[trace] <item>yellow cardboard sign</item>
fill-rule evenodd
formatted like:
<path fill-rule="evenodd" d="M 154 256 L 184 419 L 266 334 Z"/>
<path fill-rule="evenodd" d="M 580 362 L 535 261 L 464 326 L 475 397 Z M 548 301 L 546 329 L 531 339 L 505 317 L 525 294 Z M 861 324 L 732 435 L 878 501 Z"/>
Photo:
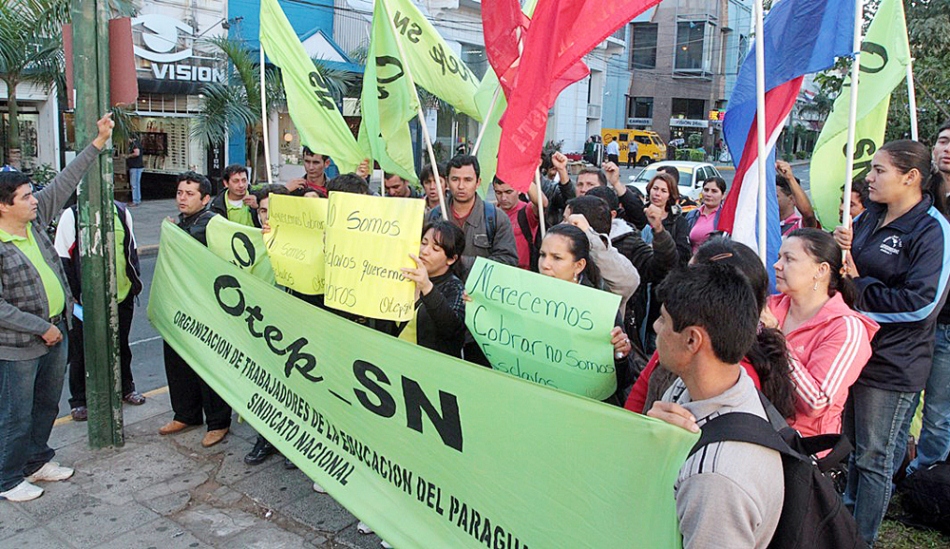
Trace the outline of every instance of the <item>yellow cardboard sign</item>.
<path fill-rule="evenodd" d="M 316 295 L 324 293 L 325 279 L 325 235 L 328 204 L 328 199 L 299 197 L 271 194 L 269 204 L 269 219 L 270 233 L 264 237 L 277 284 L 290 288 L 303 294 Z"/>
<path fill-rule="evenodd" d="M 415 284 L 402 275 L 401 268 L 416 266 L 408 254 L 419 255 L 424 213 L 424 201 L 412 198 L 377 197 L 337 192 L 331 194 L 327 219 L 326 274 L 325 304 L 330 307 L 365 317 L 397 321 L 409 321 L 414 314 Z"/>

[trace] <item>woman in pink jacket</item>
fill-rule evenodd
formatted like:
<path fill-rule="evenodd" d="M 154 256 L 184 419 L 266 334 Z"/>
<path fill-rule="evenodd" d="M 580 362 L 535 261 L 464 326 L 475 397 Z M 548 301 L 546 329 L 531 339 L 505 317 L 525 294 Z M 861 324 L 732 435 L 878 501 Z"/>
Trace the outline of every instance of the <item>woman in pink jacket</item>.
<path fill-rule="evenodd" d="M 841 432 L 843 408 L 847 399 L 849 387 L 855 382 L 871 354 L 871 340 L 879 328 L 875 322 L 851 309 L 851 282 L 841 277 L 842 253 L 831 235 L 817 229 L 803 228 L 792 231 L 786 236 L 774 266 L 776 273 L 776 287 L 781 293 L 770 298 L 768 304 L 777 326 L 785 335 L 791 356 L 792 376 L 796 394 L 796 414 L 789 424 L 804 436 Z"/>

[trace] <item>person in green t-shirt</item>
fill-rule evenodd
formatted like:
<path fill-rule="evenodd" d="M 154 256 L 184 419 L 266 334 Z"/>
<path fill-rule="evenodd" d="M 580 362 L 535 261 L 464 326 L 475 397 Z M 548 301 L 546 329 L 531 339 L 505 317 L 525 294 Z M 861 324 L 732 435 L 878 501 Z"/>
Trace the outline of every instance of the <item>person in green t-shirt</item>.
<path fill-rule="evenodd" d="M 226 167 L 223 173 L 223 181 L 224 189 L 212 199 L 209 208 L 213 212 L 223 216 L 229 220 L 246 226 L 261 227 L 258 217 L 258 199 L 256 195 L 248 191 L 249 183 L 246 166 L 238 164 L 233 164 Z"/>

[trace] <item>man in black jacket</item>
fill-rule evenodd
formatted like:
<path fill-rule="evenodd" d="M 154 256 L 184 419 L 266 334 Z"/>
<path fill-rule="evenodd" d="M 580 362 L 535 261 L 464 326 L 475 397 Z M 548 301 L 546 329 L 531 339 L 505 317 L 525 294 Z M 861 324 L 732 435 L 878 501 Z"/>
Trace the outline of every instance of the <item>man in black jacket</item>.
<path fill-rule="evenodd" d="M 257 227 L 261 226 L 258 217 L 258 197 L 248 191 L 249 182 L 246 167 L 240 164 L 233 164 L 226 167 L 223 173 L 223 184 L 225 188 L 211 200 L 209 208 L 213 212 L 229 220 L 243 225 Z"/>
<path fill-rule="evenodd" d="M 161 436 L 176 433 L 203 423 L 202 412 L 207 422 L 208 431 L 202 441 L 202 446 L 209 447 L 221 442 L 228 433 L 231 419 L 231 408 L 185 361 L 166 341 L 164 347 L 164 360 L 170 400 L 175 414 L 173 420 L 159 429 Z M 211 183 L 202 175 L 190 171 L 180 174 L 176 199 L 180 213 L 177 225 L 203 244 L 207 246 L 206 235 L 207 224 L 216 214 L 206 209 L 211 199 Z"/>
<path fill-rule="evenodd" d="M 115 200 L 113 211 L 116 247 L 116 299 L 118 303 L 119 341 L 121 376 L 122 400 L 130 405 L 141 405 L 145 403 L 145 397 L 136 391 L 131 370 L 132 356 L 129 339 L 134 312 L 135 297 L 140 293 L 143 287 L 140 277 L 139 263 L 131 216 L 124 203 Z M 78 304 L 82 304 L 82 280 L 80 259 L 77 205 L 64 210 L 57 225 L 54 246 L 62 261 L 72 295 Z M 71 415 L 74 421 L 87 421 L 85 369 L 82 320 L 77 317 L 73 322 L 69 336 L 69 379 Z"/>

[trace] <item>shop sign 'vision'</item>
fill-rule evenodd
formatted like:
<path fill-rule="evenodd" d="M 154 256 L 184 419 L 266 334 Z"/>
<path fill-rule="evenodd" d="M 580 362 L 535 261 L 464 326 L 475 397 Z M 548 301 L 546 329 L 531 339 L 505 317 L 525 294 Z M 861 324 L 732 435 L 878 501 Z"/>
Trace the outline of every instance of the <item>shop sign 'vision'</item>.
<path fill-rule="evenodd" d="M 185 40 L 194 36 L 193 27 L 179 20 L 160 14 L 147 14 L 132 19 L 132 27 L 140 27 L 143 46 L 134 45 L 135 56 L 151 62 L 151 69 L 153 77 L 158 80 L 169 80 L 207 82 L 223 82 L 223 75 L 212 66 L 198 65 L 183 61 L 195 61 L 193 47 L 185 45 Z"/>

